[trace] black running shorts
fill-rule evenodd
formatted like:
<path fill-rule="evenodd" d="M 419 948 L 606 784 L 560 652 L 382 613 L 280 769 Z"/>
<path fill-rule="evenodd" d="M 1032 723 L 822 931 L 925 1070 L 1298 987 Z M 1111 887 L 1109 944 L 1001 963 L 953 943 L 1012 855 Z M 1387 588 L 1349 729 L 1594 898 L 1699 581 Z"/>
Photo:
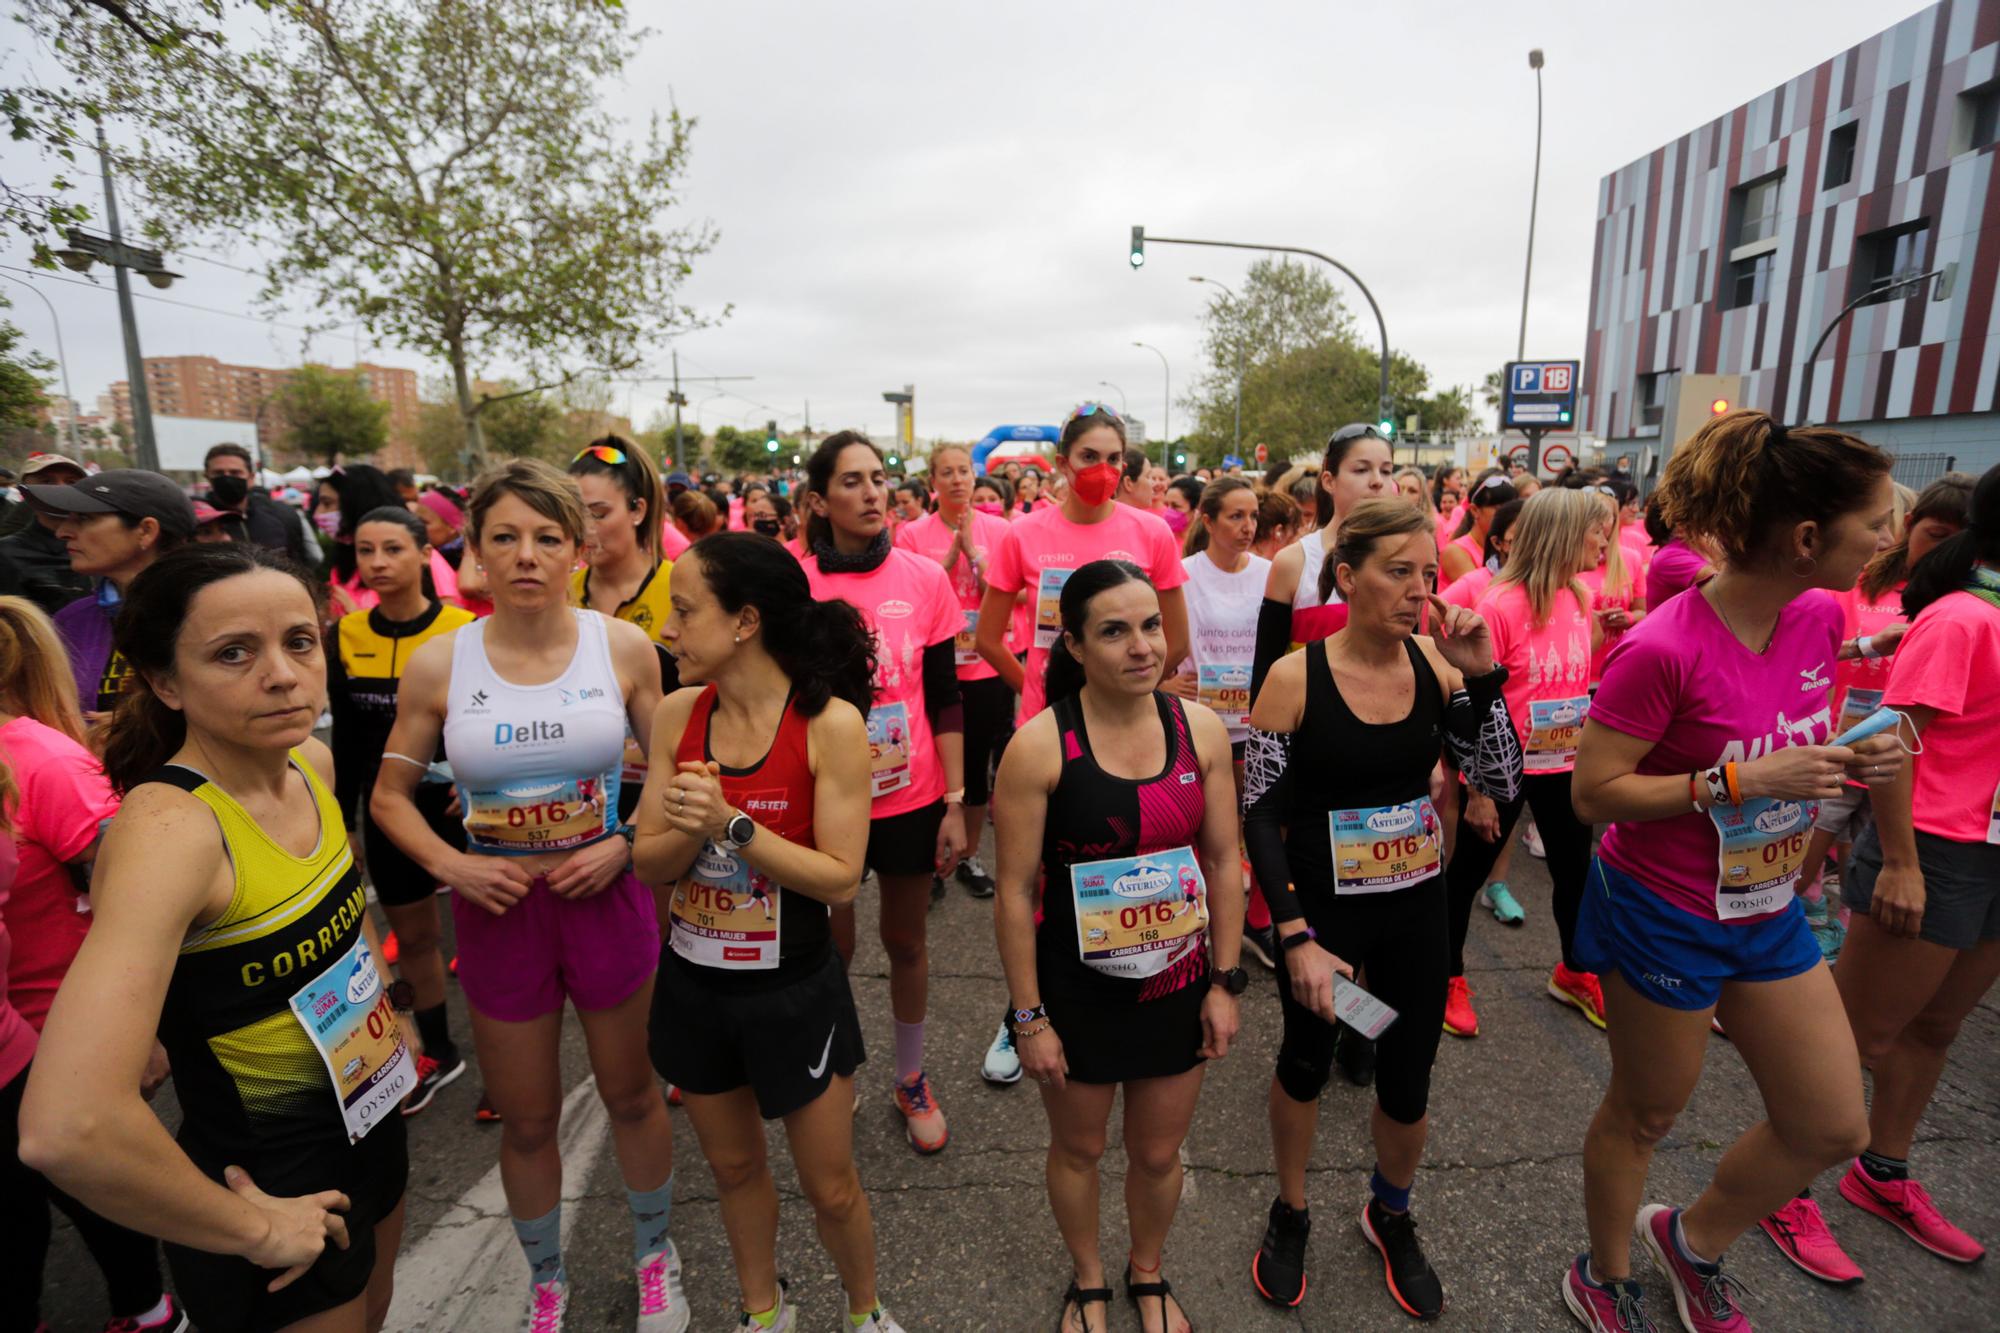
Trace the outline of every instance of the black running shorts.
<path fill-rule="evenodd" d="M 368 877 L 382 905 L 400 907 L 422 902 L 434 894 L 438 882 L 376 826 L 364 807 L 360 816 Z M 450 784 L 424 782 L 417 788 L 413 802 L 434 833 L 456 849 L 463 850 L 466 844 L 463 825 L 458 817 L 446 814 L 456 788 Z"/>
<path fill-rule="evenodd" d="M 900 814 L 872 820 L 864 867 L 880 876 L 906 876 L 929 875 L 935 871 L 937 836 L 946 808 L 941 801 Z"/>

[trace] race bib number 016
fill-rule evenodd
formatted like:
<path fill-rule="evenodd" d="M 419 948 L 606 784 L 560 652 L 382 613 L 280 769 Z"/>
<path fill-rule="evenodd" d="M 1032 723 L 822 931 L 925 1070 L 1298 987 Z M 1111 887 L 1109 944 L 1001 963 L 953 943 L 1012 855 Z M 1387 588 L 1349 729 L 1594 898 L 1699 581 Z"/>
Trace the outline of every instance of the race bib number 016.
<path fill-rule="evenodd" d="M 1228 726 L 1241 727 L 1245 724 L 1250 707 L 1250 684 L 1252 668 L 1248 663 L 1201 664 L 1197 672 L 1198 701 L 1212 710 Z"/>
<path fill-rule="evenodd" d="M 1707 813 L 1719 834 L 1717 905 L 1718 919 L 1729 920 L 1763 916 L 1788 905 L 1803 866 L 1816 804 L 1757 797 L 1738 807 L 1716 806 Z"/>
<path fill-rule="evenodd" d="M 1034 646 L 1047 650 L 1054 646 L 1062 633 L 1060 606 L 1061 591 L 1074 570 L 1055 568 L 1047 568 L 1040 571 L 1037 587 Z"/>
<path fill-rule="evenodd" d="M 1166 970 L 1200 944 L 1207 922 L 1205 882 L 1191 848 L 1072 865 L 1071 878 L 1081 961 L 1104 975 L 1127 978 L 1147 978 Z"/>
<path fill-rule="evenodd" d="M 1591 703 L 1587 695 L 1569 699 L 1534 701 L 1530 703 L 1530 730 L 1524 750 L 1524 770 L 1530 772 L 1543 772 L 1571 768 L 1574 764 L 1583 725 Z"/>
<path fill-rule="evenodd" d="M 1328 816 L 1337 896 L 1392 891 L 1437 875 L 1442 866 L 1442 839 L 1440 822 L 1428 795 L 1414 801 L 1383 807 L 1332 810 Z"/>
<path fill-rule="evenodd" d="M 577 779 L 530 780 L 494 788 L 472 788 L 462 784 L 459 790 L 467 808 L 465 827 L 470 843 L 479 850 L 517 855 L 566 850 L 597 841 L 616 827 L 618 779 L 616 772 Z"/>
<path fill-rule="evenodd" d="M 358 937 L 344 956 L 290 997 L 290 1007 L 326 1066 L 350 1141 L 358 1141 L 384 1119 L 396 1115 L 403 1098 L 416 1084 L 416 1070 L 365 937 Z"/>
<path fill-rule="evenodd" d="M 678 956 L 696 965 L 734 970 L 768 970 L 780 966 L 780 898 L 777 886 L 726 849 L 705 841 L 690 871 L 678 882 L 669 906 L 670 946 Z"/>

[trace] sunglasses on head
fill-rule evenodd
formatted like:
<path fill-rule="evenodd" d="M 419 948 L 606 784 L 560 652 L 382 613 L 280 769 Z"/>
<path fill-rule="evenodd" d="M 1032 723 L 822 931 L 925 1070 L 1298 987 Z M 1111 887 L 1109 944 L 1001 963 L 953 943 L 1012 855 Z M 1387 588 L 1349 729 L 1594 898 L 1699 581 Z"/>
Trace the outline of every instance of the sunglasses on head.
<path fill-rule="evenodd" d="M 1096 415 L 1116 421 L 1121 419 L 1116 411 L 1103 404 L 1091 402 L 1078 405 L 1069 415 L 1065 422 Z"/>
<path fill-rule="evenodd" d="M 572 459 L 572 464 L 589 457 L 612 466 L 622 466 L 628 461 L 627 456 L 622 450 L 609 446 L 593 445 L 580 450 Z"/>
<path fill-rule="evenodd" d="M 1478 489 L 1482 491 L 1497 486 L 1511 484 L 1508 478 L 1503 474 L 1496 473 L 1488 477 L 1480 483 Z"/>
<path fill-rule="evenodd" d="M 1366 423 L 1355 423 L 1341 428 L 1332 435 L 1327 443 L 1329 448 L 1346 444 L 1359 439 L 1371 438 L 1387 442 L 1387 439 L 1376 426 Z"/>

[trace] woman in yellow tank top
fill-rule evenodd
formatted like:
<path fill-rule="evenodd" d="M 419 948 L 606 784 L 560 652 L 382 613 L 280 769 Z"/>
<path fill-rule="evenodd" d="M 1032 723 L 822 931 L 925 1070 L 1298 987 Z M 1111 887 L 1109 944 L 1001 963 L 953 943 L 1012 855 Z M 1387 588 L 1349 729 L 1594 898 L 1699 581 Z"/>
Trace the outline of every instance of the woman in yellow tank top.
<path fill-rule="evenodd" d="M 310 586 L 277 556 L 251 544 L 193 546 L 161 560 L 132 584 L 118 626 L 118 646 L 136 670 L 106 735 L 105 769 L 126 800 L 99 853 L 93 887 L 94 925 L 53 1006 L 23 1109 L 21 1157 L 103 1215 L 162 1240 L 189 1313 L 206 1333 L 297 1328 L 340 1333 L 379 1329 L 387 1315 L 407 1167 L 400 1101 L 415 1081 L 415 1056 L 397 1018 L 398 995 L 375 967 L 376 941 L 332 789 L 332 757 L 311 735 L 327 687 L 317 608 Z M 138 1094 L 156 1030 L 171 1057 L 184 1118 L 176 1145 Z"/>

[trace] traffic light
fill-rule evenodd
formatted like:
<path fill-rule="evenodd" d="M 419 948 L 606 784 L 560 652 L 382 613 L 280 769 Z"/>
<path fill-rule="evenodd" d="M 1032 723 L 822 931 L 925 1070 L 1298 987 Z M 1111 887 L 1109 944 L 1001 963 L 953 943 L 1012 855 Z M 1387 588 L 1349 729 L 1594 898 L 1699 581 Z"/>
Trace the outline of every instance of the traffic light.
<path fill-rule="evenodd" d="M 1728 413 L 1732 407 L 1732 403 L 1726 398 L 1717 397 L 1709 405 L 1712 416 L 1718 416 Z"/>
<path fill-rule="evenodd" d="M 1129 256 L 1130 265 L 1135 269 L 1142 267 L 1145 262 L 1145 231 L 1143 226 L 1135 225 L 1131 229 L 1131 236 Z"/>
<path fill-rule="evenodd" d="M 768 453 L 774 453 L 778 452 L 780 445 L 778 434 L 777 424 L 775 420 L 767 421 L 767 433 L 766 448 Z"/>
<path fill-rule="evenodd" d="M 1392 415 L 1385 412 L 1377 422 L 1377 428 L 1380 434 L 1386 439 L 1393 440 L 1396 436 L 1396 426 Z"/>
<path fill-rule="evenodd" d="M 1187 462 L 1187 455 L 1183 452 L 1177 452 L 1173 455 L 1176 466 L 1185 466 Z"/>

